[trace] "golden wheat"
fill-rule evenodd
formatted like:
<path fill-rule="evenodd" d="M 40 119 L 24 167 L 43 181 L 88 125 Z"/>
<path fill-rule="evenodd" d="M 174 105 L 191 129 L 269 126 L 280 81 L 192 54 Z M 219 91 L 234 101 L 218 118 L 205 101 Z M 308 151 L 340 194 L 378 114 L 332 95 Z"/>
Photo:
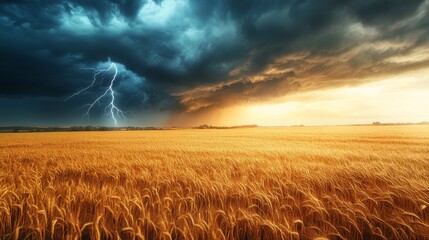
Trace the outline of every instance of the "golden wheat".
<path fill-rule="evenodd" d="M 429 239 L 429 126 L 401 126 L 357 127 L 264 128 L 217 130 L 189 130 L 118 132 L 40 133 L 0 134 L 0 239 L 222 239 Z"/>

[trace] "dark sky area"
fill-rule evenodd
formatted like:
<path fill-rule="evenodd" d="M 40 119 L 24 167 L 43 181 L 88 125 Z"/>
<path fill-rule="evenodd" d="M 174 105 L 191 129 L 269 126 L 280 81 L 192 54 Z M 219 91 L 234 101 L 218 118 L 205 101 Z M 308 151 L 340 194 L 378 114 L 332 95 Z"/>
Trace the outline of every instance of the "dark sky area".
<path fill-rule="evenodd" d="M 110 100 L 107 96 L 92 110 L 89 118 L 83 116 L 86 104 L 93 101 L 106 90 L 113 73 L 109 72 L 91 88 L 77 96 L 65 101 L 68 96 L 90 84 L 94 71 L 88 68 L 107 68 L 110 60 L 118 66 L 118 75 L 114 85 L 117 106 L 121 108 L 128 120 L 120 125 L 160 125 L 174 114 L 204 112 L 236 105 L 263 102 L 297 92 L 361 84 L 375 77 L 429 67 L 429 27 L 428 0 L 361 0 L 255 1 L 225 0 L 213 1 L 191 0 L 112 0 L 108 1 L 94 0 L 56 1 L 48 0 L 2 0 L 0 4 L 0 114 L 0 125 L 112 125 L 111 119 L 103 110 Z"/>

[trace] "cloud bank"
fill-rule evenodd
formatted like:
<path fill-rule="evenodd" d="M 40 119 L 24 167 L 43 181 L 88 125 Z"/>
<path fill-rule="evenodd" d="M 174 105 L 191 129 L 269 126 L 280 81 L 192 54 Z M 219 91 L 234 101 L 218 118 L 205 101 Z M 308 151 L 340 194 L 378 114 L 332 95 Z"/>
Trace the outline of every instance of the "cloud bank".
<path fill-rule="evenodd" d="M 109 58 L 121 66 L 117 90 L 122 108 L 131 113 L 144 111 L 193 112 L 252 102 L 265 101 L 292 93 L 317 89 L 358 84 L 377 76 L 424 68 L 429 65 L 429 2 L 421 0 L 327 1 L 310 0 L 306 1 L 246 1 L 224 0 L 219 1 L 171 0 L 92 1 L 78 0 L 72 1 L 10 0 L 0 2 L 0 66 L 1 76 L 0 102 L 19 101 L 23 111 L 46 102 L 53 102 L 44 111 L 47 117 L 60 114 L 66 115 L 92 98 L 91 92 L 66 104 L 64 99 L 91 81 L 91 74 L 81 68 L 102 66 Z M 11 111 L 12 106 L 3 106 L 0 111 Z"/>

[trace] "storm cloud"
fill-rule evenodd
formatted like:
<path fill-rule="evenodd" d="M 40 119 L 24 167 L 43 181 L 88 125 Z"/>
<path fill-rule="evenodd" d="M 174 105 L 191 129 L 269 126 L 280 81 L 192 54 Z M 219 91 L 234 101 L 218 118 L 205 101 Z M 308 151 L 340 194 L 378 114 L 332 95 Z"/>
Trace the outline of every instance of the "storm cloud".
<path fill-rule="evenodd" d="M 43 113 L 47 116 L 69 113 L 89 100 L 100 90 L 94 89 L 70 102 L 64 103 L 64 99 L 91 82 L 91 73 L 82 68 L 103 66 L 110 59 L 121 66 L 117 90 L 119 102 L 124 110 L 133 114 L 143 111 L 190 112 L 222 107 L 243 103 L 265 101 L 296 92 L 345 85 L 359 84 L 375 76 L 423 68 L 429 66 L 429 1 L 419 0 L 383 0 L 363 1 L 359 0 L 257 1 L 222 0 L 218 1 L 174 0 L 47 1 L 37 0 L 0 1 L 0 70 L 2 74 L 0 92 L 1 111 L 6 113 L 14 107 L 7 104 L 16 99 L 23 110 L 33 108 L 35 104 L 43 105 L 44 101 L 57 102 Z"/>

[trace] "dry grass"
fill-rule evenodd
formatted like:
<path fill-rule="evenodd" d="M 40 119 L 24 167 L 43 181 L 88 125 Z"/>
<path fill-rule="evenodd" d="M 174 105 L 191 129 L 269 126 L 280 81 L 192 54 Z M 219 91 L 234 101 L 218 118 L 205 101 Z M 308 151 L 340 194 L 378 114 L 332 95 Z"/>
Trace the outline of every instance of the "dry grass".
<path fill-rule="evenodd" d="M 429 126 L 336 127 L 268 128 L 224 130 L 184 130 L 125 132 L 46 133 L 0 134 L 0 239 L 107 239 L 261 239 L 429 239 Z"/>

